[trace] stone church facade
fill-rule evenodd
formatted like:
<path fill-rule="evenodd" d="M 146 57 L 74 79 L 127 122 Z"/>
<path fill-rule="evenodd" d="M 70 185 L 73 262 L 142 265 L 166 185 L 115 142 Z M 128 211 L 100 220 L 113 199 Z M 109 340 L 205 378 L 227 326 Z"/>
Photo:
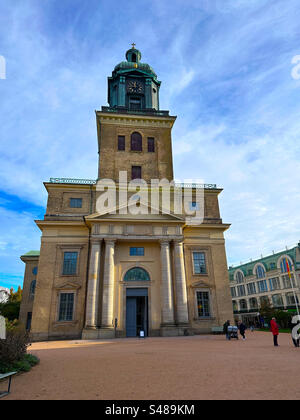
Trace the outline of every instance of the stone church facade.
<path fill-rule="evenodd" d="M 77 338 L 89 339 L 138 336 L 142 333 L 147 336 L 170 336 L 207 333 L 215 326 L 221 326 L 228 319 L 233 320 L 233 312 L 228 277 L 224 232 L 230 225 L 222 223 L 217 196 L 223 191 L 214 185 L 201 185 L 203 196 L 203 219 L 200 224 L 188 224 L 186 214 L 175 213 L 174 194 L 171 198 L 168 211 L 159 204 L 156 209 L 141 198 L 142 194 L 126 190 L 127 197 L 136 211 L 127 211 L 119 199 L 125 192 L 124 184 L 119 181 L 120 171 L 127 176 L 127 181 L 142 179 L 149 184 L 152 179 L 173 181 L 173 169 L 171 131 L 176 118 L 159 109 L 159 94 L 160 84 L 154 71 L 149 65 L 141 62 L 141 52 L 134 47 L 126 52 L 126 60 L 117 65 L 108 81 L 108 106 L 96 112 L 99 153 L 99 165 L 98 180 L 108 179 L 114 182 L 117 199 L 112 209 L 100 211 L 98 204 L 104 193 L 96 180 L 64 179 L 54 178 L 44 184 L 48 194 L 47 210 L 43 220 L 35 221 L 42 232 L 40 252 L 30 252 L 20 257 L 26 265 L 20 319 L 31 331 L 34 340 L 66 339 Z M 196 189 L 201 187 L 193 184 L 184 186 L 190 193 L 192 208 L 198 205 L 194 200 Z M 147 191 L 148 196 L 154 191 L 151 186 Z M 176 189 L 171 183 L 171 194 Z M 158 187 L 159 195 L 164 188 Z"/>

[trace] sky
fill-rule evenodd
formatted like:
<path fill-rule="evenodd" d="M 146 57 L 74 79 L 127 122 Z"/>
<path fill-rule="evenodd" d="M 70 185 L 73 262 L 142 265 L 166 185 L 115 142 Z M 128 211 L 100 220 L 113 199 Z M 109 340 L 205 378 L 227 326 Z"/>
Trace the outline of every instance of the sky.
<path fill-rule="evenodd" d="M 40 248 L 40 232 L 33 220 L 44 218 L 47 196 L 43 183 L 51 177 L 63 177 L 96 179 L 98 161 L 95 110 L 107 105 L 107 80 L 116 64 L 124 60 L 125 53 L 134 41 L 142 54 L 142 61 L 151 65 L 162 82 L 159 106 L 177 117 L 173 132 L 173 150 L 175 179 L 202 179 L 207 183 L 213 183 L 224 189 L 219 197 L 222 220 L 232 226 L 225 234 L 228 265 L 235 265 L 297 244 L 300 239 L 300 140 L 300 34 L 300 15 L 299 0 L 154 0 L 63 0 L 0 0 L 0 282 L 0 286 L 16 288 L 23 283 L 24 266 L 19 255 Z"/>

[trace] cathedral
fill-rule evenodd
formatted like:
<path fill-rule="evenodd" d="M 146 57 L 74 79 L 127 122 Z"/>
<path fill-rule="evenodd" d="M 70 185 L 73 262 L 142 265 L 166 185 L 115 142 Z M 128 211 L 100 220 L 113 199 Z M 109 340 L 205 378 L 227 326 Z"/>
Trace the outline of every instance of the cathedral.
<path fill-rule="evenodd" d="M 65 339 L 96 339 L 120 337 L 174 336 L 210 333 L 214 327 L 222 326 L 227 319 L 234 320 L 228 277 L 224 233 L 231 225 L 223 223 L 220 215 L 218 197 L 222 190 L 213 184 L 181 184 L 179 189 L 174 182 L 171 133 L 176 118 L 160 108 L 159 96 L 161 83 L 151 66 L 141 61 L 141 53 L 134 45 L 126 53 L 126 60 L 117 65 L 108 79 L 108 106 L 103 106 L 96 114 L 99 159 L 97 179 L 52 178 L 43 184 L 49 194 L 44 219 L 35 221 L 41 232 L 41 246 L 39 251 L 31 251 L 21 256 L 25 270 L 20 320 L 31 333 L 34 341 Z M 191 223 L 191 216 L 201 208 L 202 216 L 197 223 Z M 174 193 L 182 187 L 187 194 L 184 204 L 182 196 Z M 166 192 L 170 192 L 169 205 L 161 203 Z M 202 201 L 197 201 L 197 191 L 201 191 Z M 169 182 L 169 188 L 164 187 Z"/>

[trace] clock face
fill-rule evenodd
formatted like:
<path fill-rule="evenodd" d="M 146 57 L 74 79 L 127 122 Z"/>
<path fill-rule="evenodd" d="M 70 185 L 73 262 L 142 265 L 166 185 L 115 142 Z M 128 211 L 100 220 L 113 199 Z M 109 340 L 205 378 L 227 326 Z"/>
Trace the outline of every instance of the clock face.
<path fill-rule="evenodd" d="M 127 87 L 127 91 L 131 93 L 142 93 L 143 91 L 143 87 L 142 83 L 141 83 L 137 81 L 129 81 Z"/>

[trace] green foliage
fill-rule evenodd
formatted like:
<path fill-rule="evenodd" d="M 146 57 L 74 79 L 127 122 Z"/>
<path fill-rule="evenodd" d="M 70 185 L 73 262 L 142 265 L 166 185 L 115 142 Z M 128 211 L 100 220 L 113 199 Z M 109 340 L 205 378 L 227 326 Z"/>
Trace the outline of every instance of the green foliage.
<path fill-rule="evenodd" d="M 268 302 L 263 302 L 261 303 L 260 312 L 261 316 L 265 319 L 266 322 L 270 322 L 272 318 L 274 315 L 274 310 L 270 303 L 267 301 Z"/>
<path fill-rule="evenodd" d="M 275 317 L 277 322 L 283 329 L 287 329 L 291 320 L 291 314 L 287 312 L 280 310 L 275 310 L 274 313 L 274 317 Z"/>
<path fill-rule="evenodd" d="M 10 321 L 13 321 L 18 319 L 19 318 L 20 306 L 20 302 L 13 302 L 7 301 L 9 302 L 0 304 L 0 314 L 6 318 Z"/>
<path fill-rule="evenodd" d="M 260 313 L 262 315 L 266 322 L 270 323 L 271 320 L 274 316 L 276 319 L 276 321 L 282 329 L 288 329 L 292 317 L 291 313 L 281 310 L 279 310 L 271 306 L 269 302 L 265 302 L 261 304 Z"/>
<path fill-rule="evenodd" d="M 22 298 L 22 290 L 20 286 L 19 285 L 17 292 L 16 291 L 15 293 L 13 288 L 10 289 L 10 295 L 8 301 L 8 302 L 13 303 L 21 302 Z"/>
<path fill-rule="evenodd" d="M 23 358 L 17 361 L 11 363 L 0 361 L 0 373 L 6 373 L 14 371 L 19 372 L 28 372 L 31 368 L 39 363 L 39 359 L 35 356 L 30 354 L 27 354 L 23 356 Z"/>
<path fill-rule="evenodd" d="M 22 290 L 20 286 L 19 286 L 17 291 L 15 293 L 13 287 L 10 291 L 10 295 L 8 301 L 5 303 L 1 303 L 0 306 L 0 314 L 6 318 L 10 321 L 18 320 L 19 316 L 20 308 L 22 297 Z"/>
<path fill-rule="evenodd" d="M 28 346 L 30 342 L 29 334 L 24 329 L 21 325 L 13 326 L 11 323 L 9 328 L 6 333 L 6 340 L 0 340 L 0 359 L 1 363 L 10 365 L 14 363 L 23 359 L 26 354 Z"/>
<path fill-rule="evenodd" d="M 39 361 L 38 358 L 30 354 L 27 354 L 27 348 L 30 342 L 30 337 L 28 332 L 24 328 L 18 321 L 11 321 L 7 320 L 6 323 L 7 328 L 5 340 L 0 340 L 0 373 L 4 373 L 12 371 L 24 371 L 26 372 L 30 370 L 32 366 L 36 365 Z"/>

